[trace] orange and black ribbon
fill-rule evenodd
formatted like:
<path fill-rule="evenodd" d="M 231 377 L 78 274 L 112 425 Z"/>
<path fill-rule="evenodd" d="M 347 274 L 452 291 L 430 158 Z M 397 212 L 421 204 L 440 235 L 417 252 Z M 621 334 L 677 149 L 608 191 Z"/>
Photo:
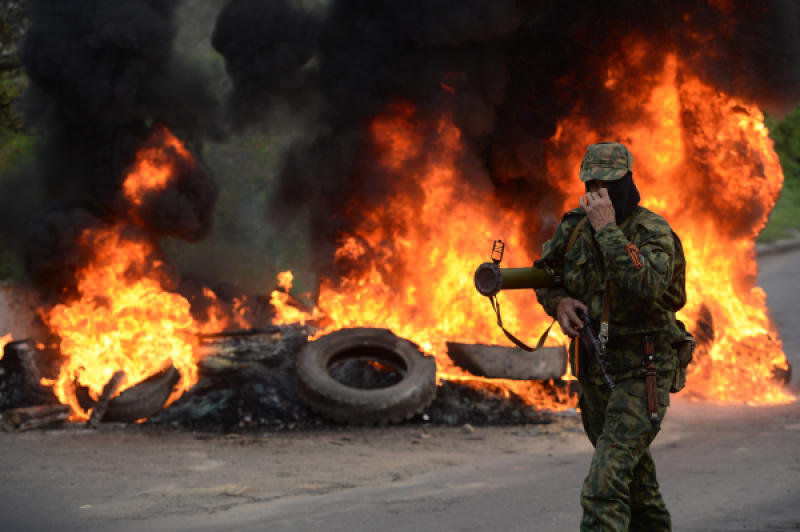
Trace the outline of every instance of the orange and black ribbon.
<path fill-rule="evenodd" d="M 637 246 L 631 243 L 626 243 L 625 249 L 632 262 L 634 267 L 637 271 L 642 268 L 642 264 L 640 256 L 640 252 Z"/>

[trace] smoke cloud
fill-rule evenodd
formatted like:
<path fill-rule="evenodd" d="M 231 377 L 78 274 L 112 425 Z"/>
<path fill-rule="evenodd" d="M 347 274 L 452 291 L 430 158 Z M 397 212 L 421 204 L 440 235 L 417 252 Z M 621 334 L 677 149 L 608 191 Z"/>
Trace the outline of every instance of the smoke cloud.
<path fill-rule="evenodd" d="M 259 119 L 275 101 L 291 100 L 294 108 L 314 107 L 318 126 L 287 150 L 268 217 L 275 224 L 307 208 L 310 213 L 316 272 L 336 277 L 332 259 L 337 237 L 352 230 L 360 219 L 359 206 L 377 205 L 400 189 L 411 190 L 417 185 L 401 171 L 387 172 L 368 149 L 369 120 L 397 102 L 413 102 L 416 118 L 435 116 L 445 108 L 463 134 L 469 153 L 460 164 L 461 176 L 481 187 L 489 183 L 494 195 L 509 207 L 536 215 L 529 218 L 532 248 L 552 232 L 562 200 L 546 165 L 546 140 L 554 135 L 558 122 L 580 105 L 590 126 L 603 135 L 620 115 L 640 113 L 635 95 L 643 80 L 654 79 L 663 69 L 664 50 L 676 52 L 705 83 L 770 109 L 783 109 L 800 101 L 800 9 L 791 1 L 756 3 L 740 0 L 710 0 L 706 3 L 631 0 L 611 3 L 593 0 L 579 2 L 451 0 L 374 1 L 334 0 L 310 10 L 300 2 L 233 0 L 221 11 L 213 37 L 214 47 L 223 55 L 235 87 L 229 105 L 238 127 Z M 621 72 L 612 98 L 604 84 L 611 70 Z"/>
<path fill-rule="evenodd" d="M 800 102 L 800 6 L 790 0 L 756 3 L 743 0 L 709 0 L 705 3 L 646 0 L 559 2 L 544 0 L 373 0 L 229 0 L 220 10 L 210 42 L 223 57 L 232 88 L 224 109 L 218 108 L 209 80 L 174 54 L 177 0 L 32 0 L 23 60 L 32 85 L 27 100 L 28 118 L 43 136 L 36 181 L 48 203 L 31 227 L 25 247 L 28 273 L 44 286 L 69 287 L 75 268 L 85 259 L 73 247 L 82 228 L 128 217 L 120 188 L 138 150 L 152 141 L 157 126 L 165 125 L 195 153 L 196 165 L 180 167 L 174 187 L 149 197 L 138 210 L 141 228 L 155 239 L 167 235 L 195 242 L 210 234 L 218 189 L 200 155 L 204 139 L 219 139 L 224 129 L 242 131 L 280 116 L 302 116 L 303 131 L 283 154 L 280 169 L 271 184 L 266 223 L 275 228 L 307 216 L 314 272 L 334 278 L 344 273 L 332 259 L 341 235 L 353 232 L 365 210 L 398 193 L 424 195 L 411 175 L 426 154 L 398 169 L 387 169 L 373 148 L 370 129 L 374 117 L 407 101 L 424 147 L 440 136 L 434 118 L 445 113 L 461 132 L 464 151 L 455 165 L 464 182 L 528 217 L 531 252 L 552 232 L 564 199 L 554 179 L 574 179 L 574 175 L 554 176 L 547 163 L 558 123 L 578 109 L 594 131 L 613 136 L 612 126 L 620 116 L 640 114 L 639 86 L 663 72 L 664 51 L 674 51 L 691 72 L 711 86 L 776 112 Z M 11 194 L 4 194 L 5 219 L 21 214 Z M 605 85 L 611 71 L 619 73 L 612 96 Z M 403 233 L 402 221 L 386 219 L 378 222 Z"/>
<path fill-rule="evenodd" d="M 31 224 L 25 246 L 27 272 L 38 285 L 57 291 L 73 287 L 75 270 L 86 259 L 78 249 L 77 238 L 85 228 L 105 223 L 128 223 L 128 204 L 123 197 L 122 184 L 140 149 L 155 141 L 161 126 L 166 126 L 198 154 L 204 136 L 219 134 L 216 99 L 205 89 L 210 83 L 198 72 L 173 55 L 173 42 L 176 32 L 174 13 L 177 2 L 166 0 L 66 0 L 55 2 L 32 0 L 29 7 L 30 26 L 21 54 L 31 85 L 25 104 L 29 121 L 41 137 L 35 181 L 41 190 L 46 206 Z M 139 227 L 153 239 L 167 235 L 197 241 L 210 232 L 217 187 L 201 160 L 196 155 L 194 164 L 179 166 L 174 184 L 163 191 L 146 196 L 136 212 Z M 4 197 L 3 204 L 14 212 L 13 198 Z"/>

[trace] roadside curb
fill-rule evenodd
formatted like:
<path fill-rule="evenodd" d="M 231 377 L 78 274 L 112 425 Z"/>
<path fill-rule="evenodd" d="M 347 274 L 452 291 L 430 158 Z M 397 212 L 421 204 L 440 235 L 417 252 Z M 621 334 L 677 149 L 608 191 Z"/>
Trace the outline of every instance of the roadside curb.
<path fill-rule="evenodd" d="M 796 232 L 792 238 L 778 240 L 770 243 L 756 244 L 756 254 L 758 258 L 761 258 L 776 255 L 800 249 L 800 232 Z"/>

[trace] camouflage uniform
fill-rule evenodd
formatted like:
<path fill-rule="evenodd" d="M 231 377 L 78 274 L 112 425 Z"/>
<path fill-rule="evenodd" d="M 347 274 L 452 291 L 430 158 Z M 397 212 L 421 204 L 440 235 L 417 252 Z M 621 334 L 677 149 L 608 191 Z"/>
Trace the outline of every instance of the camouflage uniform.
<path fill-rule="evenodd" d="M 544 244 L 542 257 L 564 265 L 563 287 L 536 290 L 537 298 L 548 314 L 555 317 L 557 304 L 563 297 L 572 297 L 586 304 L 596 332 L 601 319 L 606 280 L 610 294 L 609 340 L 605 355 L 607 368 L 617 386 L 613 392 L 609 391 L 594 357 L 580 349 L 576 358 L 574 341 L 570 348 L 570 362 L 581 383 L 580 407 L 584 428 L 596 450 L 581 492 L 581 503 L 584 509 L 581 530 L 671 530 L 670 517 L 659 491 L 654 463 L 648 447 L 658 432 L 648 418 L 643 362 L 644 357 L 643 338 L 648 335 L 655 341 L 658 379 L 659 419 L 663 419 L 669 400 L 669 390 L 678 361 L 670 344 L 682 334 L 675 321 L 673 293 L 670 289 L 676 246 L 670 226 L 662 217 L 638 205 L 619 226 L 612 222 L 596 233 L 587 220 L 580 229 L 573 247 L 567 252 L 568 241 L 576 227 L 586 215 L 582 208 L 567 212 L 552 238 Z M 582 167 L 581 177 L 585 181 L 601 178 L 612 170 L 595 168 L 585 172 Z M 637 246 L 640 264 L 638 268 L 626 248 L 629 243 Z"/>

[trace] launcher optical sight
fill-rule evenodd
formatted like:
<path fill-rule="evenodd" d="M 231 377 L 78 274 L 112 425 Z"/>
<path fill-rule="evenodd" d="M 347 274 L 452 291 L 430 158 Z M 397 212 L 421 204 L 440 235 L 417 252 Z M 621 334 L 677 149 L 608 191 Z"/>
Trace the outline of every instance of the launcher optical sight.
<path fill-rule="evenodd" d="M 496 295 L 500 290 L 546 288 L 561 286 L 562 276 L 548 261 L 537 260 L 532 267 L 522 268 L 501 268 L 500 263 L 503 257 L 504 245 L 502 241 L 497 240 L 493 242 L 491 261 L 481 264 L 476 270 L 474 276 L 474 283 L 477 290 L 481 295 L 490 297 Z"/>

